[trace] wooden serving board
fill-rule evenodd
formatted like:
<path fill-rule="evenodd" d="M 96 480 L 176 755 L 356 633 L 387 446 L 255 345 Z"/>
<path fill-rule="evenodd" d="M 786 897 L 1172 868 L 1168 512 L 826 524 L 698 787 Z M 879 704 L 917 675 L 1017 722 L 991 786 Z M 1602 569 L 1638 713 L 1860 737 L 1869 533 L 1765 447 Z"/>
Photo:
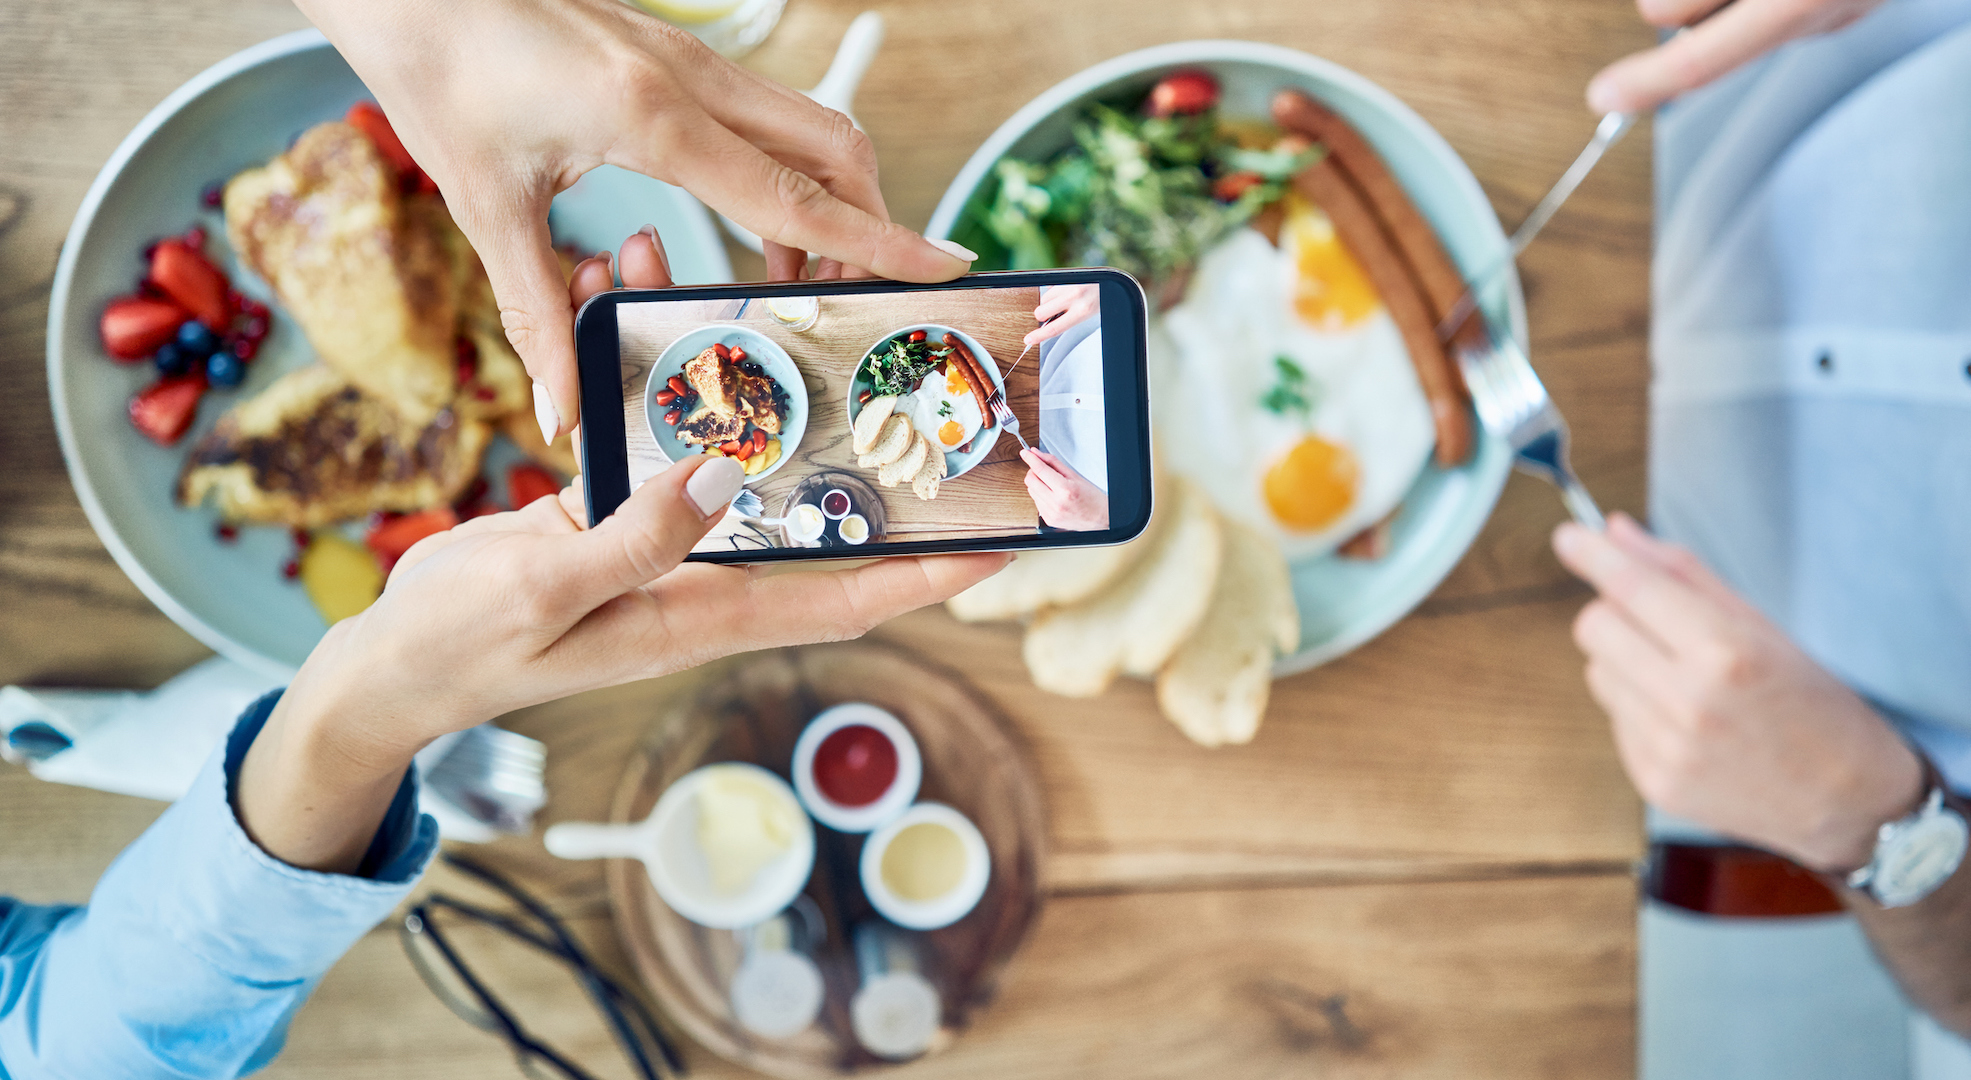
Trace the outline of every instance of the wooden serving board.
<path fill-rule="evenodd" d="M 781 650 L 738 657 L 661 713 L 629 762 L 610 816 L 616 822 L 641 821 L 672 782 L 701 764 L 747 760 L 787 777 L 796 738 L 819 711 L 843 702 L 866 701 L 891 711 L 909 728 L 920 746 L 925 774 L 918 799 L 948 803 L 968 815 L 984 834 L 992 859 L 992 879 L 978 907 L 954 925 L 926 934 L 932 978 L 945 1002 L 944 1027 L 931 1053 L 944 1049 L 992 996 L 999 976 L 1041 907 L 1038 877 L 1047 828 L 1038 773 L 1013 728 L 992 704 L 955 676 L 893 647 L 859 642 Z M 816 823 L 817 865 L 806 891 L 827 919 L 827 937 L 814 954 L 827 984 L 827 1000 L 813 1028 L 789 1040 L 765 1040 L 746 1031 L 733 1018 L 727 991 L 741 954 L 733 933 L 701 927 L 676 915 L 659 899 L 640 862 L 613 859 L 606 872 L 617 929 L 638 972 L 661 1009 L 694 1039 L 729 1060 L 767 1074 L 796 1080 L 847 1075 L 886 1064 L 859 1048 L 851 1033 L 848 1004 L 859 982 L 848 944 L 850 928 L 876 916 L 859 888 L 857 869 L 863 837 L 841 834 Z"/>

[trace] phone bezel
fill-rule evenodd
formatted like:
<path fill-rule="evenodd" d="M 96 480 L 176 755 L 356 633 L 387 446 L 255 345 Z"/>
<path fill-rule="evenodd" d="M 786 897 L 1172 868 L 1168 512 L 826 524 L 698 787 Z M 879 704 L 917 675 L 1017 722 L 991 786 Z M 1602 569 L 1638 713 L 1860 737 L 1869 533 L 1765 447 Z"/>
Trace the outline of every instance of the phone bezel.
<path fill-rule="evenodd" d="M 1103 365 L 1111 527 L 1093 532 L 1051 531 L 1019 536 L 888 542 L 855 549 L 779 547 L 740 551 L 693 552 L 688 560 L 732 564 L 894 556 L 989 550 L 1023 550 L 1114 545 L 1133 539 L 1146 528 L 1153 505 L 1146 350 L 1147 306 L 1142 289 L 1132 276 L 1111 267 L 982 272 L 939 283 L 904 283 L 875 278 L 613 290 L 595 295 L 576 314 L 575 333 L 581 394 L 580 460 L 591 528 L 629 498 L 623 385 L 616 314 L 617 305 L 657 301 L 761 298 L 776 295 L 844 295 L 1098 283 L 1103 313 Z M 1110 323 L 1111 310 L 1130 315 Z"/>

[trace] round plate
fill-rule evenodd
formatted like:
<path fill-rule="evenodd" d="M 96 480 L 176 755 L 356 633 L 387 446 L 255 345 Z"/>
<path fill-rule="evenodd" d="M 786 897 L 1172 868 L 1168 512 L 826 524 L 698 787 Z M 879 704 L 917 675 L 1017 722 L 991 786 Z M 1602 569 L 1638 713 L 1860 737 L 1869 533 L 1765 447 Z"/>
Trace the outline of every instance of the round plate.
<path fill-rule="evenodd" d="M 1153 47 L 1096 64 L 1049 89 L 1006 120 L 966 163 L 941 200 L 924 235 L 949 238 L 995 162 L 1006 155 L 1040 161 L 1069 144 L 1073 122 L 1084 104 L 1142 93 L 1163 76 L 1179 69 L 1200 68 L 1211 72 L 1222 85 L 1221 111 L 1232 117 L 1267 117 L 1271 96 L 1281 88 L 1298 87 L 1342 115 L 1371 143 L 1435 229 L 1452 258 L 1468 278 L 1502 263 L 1508 268 L 1482 308 L 1494 327 L 1507 329 L 1524 349 L 1527 343 L 1523 298 L 1503 231 L 1482 189 L 1455 151 L 1421 117 L 1389 92 L 1340 65 L 1284 47 L 1241 41 L 1191 41 Z M 1511 467 L 1512 453 L 1502 439 L 1481 430 L 1471 460 L 1449 471 L 1428 465 L 1416 480 L 1394 521 L 1390 554 L 1375 561 L 1348 560 L 1332 555 L 1294 561 L 1291 568 L 1302 624 L 1300 647 L 1275 663 L 1276 676 L 1306 670 L 1348 652 L 1393 625 L 1431 592 L 1470 547 L 1492 511 Z"/>
<path fill-rule="evenodd" d="M 887 333 L 866 350 L 851 380 L 845 404 L 851 427 L 862 408 L 858 399 L 861 391 L 871 387 L 865 371 L 869 360 L 876 351 L 897 337 L 920 329 L 927 332 L 927 340 L 940 341 L 945 333 L 956 335 L 985 370 L 992 389 L 1003 390 L 1003 378 L 995 360 L 977 339 L 962 330 L 942 324 L 910 324 Z M 997 441 L 1002 428 L 996 422 L 992 427 L 982 429 L 980 436 L 975 436 L 968 451 L 946 453 L 947 473 L 942 483 L 958 478 L 985 460 Z"/>
<path fill-rule="evenodd" d="M 788 393 L 787 415 L 783 417 L 780 436 L 781 456 L 773 465 L 745 480 L 748 485 L 762 481 L 790 461 L 804 434 L 808 415 L 807 388 L 800 372 L 786 351 L 777 343 L 752 329 L 724 324 L 714 324 L 697 328 L 678 337 L 661 353 L 652 367 L 643 393 L 648 425 L 661 452 L 672 462 L 704 451 L 679 439 L 674 428 L 661 420 L 669 407 L 657 405 L 655 397 L 670 377 L 681 374 L 685 364 L 715 343 L 743 349 L 748 359 L 758 360 L 766 374 Z"/>
<path fill-rule="evenodd" d="M 94 528 L 121 568 L 158 607 L 200 641 L 240 663 L 280 679 L 293 673 L 326 629 L 301 589 L 279 574 L 291 544 L 283 528 L 244 528 L 233 545 L 215 539 L 216 513 L 176 507 L 172 491 L 183 456 L 227 408 L 315 357 L 298 328 L 276 308 L 273 329 L 241 388 L 212 394 L 192 431 L 174 448 L 160 448 L 137 434 L 127 421 L 127 401 L 152 378 L 148 366 L 110 362 L 98 341 L 97 320 L 109 299 L 130 293 L 142 270 L 141 251 L 153 240 L 202 223 L 212 238 L 207 247 L 241 290 L 268 300 L 264 287 L 245 272 L 226 246 L 220 215 L 200 206 L 200 189 L 280 154 L 294 136 L 316 123 L 338 117 L 369 94 L 337 52 L 313 30 L 283 36 L 233 55 L 167 96 L 121 143 L 87 192 L 65 242 L 53 283 L 47 339 L 50 390 L 60 442 L 77 494 Z M 606 167 L 589 174 L 553 202 L 555 238 L 584 250 L 613 249 L 647 220 L 659 227 L 679 282 L 718 283 L 732 280 L 722 244 L 704 209 L 686 193 L 647 178 Z"/>
<path fill-rule="evenodd" d="M 984 896 L 964 918 L 920 937 L 930 958 L 926 972 L 944 1000 L 944 1025 L 931 1053 L 948 1046 L 991 999 L 1000 973 L 1017 950 L 1043 903 L 1037 876 L 1045 845 L 1046 819 L 1038 770 L 999 711 L 960 678 L 891 647 L 863 642 L 776 650 L 736 658 L 707 669 L 700 690 L 657 716 L 618 786 L 611 821 L 641 821 L 673 781 L 705 763 L 746 760 L 786 776 L 797 740 L 807 721 L 832 705 L 863 700 L 891 712 L 909 728 L 923 758 L 920 799 L 954 806 L 977 826 L 990 853 L 991 869 Z M 701 1045 L 737 1064 L 774 1077 L 809 1078 L 838 1076 L 889 1067 L 859 1048 L 850 1032 L 849 1002 L 859 982 L 848 944 L 851 929 L 875 915 L 859 885 L 859 856 L 865 837 L 816 828 L 816 869 L 807 891 L 825 917 L 826 931 L 814 957 L 824 976 L 827 998 L 814 1027 L 789 1039 L 769 1040 L 753 1035 L 736 1023 L 728 991 L 741 957 L 734 934 L 691 924 L 662 903 L 640 863 L 610 859 L 606 870 L 616 931 L 661 1012 Z"/>

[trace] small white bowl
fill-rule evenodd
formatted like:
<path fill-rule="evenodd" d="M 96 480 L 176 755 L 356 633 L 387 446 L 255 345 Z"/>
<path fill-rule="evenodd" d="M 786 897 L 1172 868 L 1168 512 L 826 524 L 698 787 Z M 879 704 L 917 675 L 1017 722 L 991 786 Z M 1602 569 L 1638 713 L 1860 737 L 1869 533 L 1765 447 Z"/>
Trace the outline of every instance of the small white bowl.
<path fill-rule="evenodd" d="M 701 767 L 676 780 L 663 794 L 647 819 L 634 825 L 569 823 L 552 826 L 542 839 L 549 852 L 564 859 L 627 857 L 641 860 L 658 894 L 677 914 L 700 925 L 716 929 L 735 929 L 762 922 L 791 905 L 810 878 L 815 856 L 813 829 L 792 789 L 777 774 L 748 763 L 719 763 Z M 724 771 L 747 771 L 784 799 L 798 824 L 794 843 L 789 850 L 759 870 L 747 890 L 736 895 L 721 894 L 713 885 L 710 864 L 698 840 L 697 795 L 708 779 Z"/>
<path fill-rule="evenodd" d="M 979 902 L 990 879 L 990 854 L 983 837 L 974 824 L 956 809 L 941 803 L 925 802 L 917 804 L 873 834 L 865 844 L 860 861 L 860 877 L 865 892 L 877 912 L 896 925 L 915 930 L 932 930 L 947 926 L 966 916 Z M 882 861 L 893 840 L 905 829 L 922 823 L 947 827 L 957 836 L 966 856 L 966 865 L 957 885 L 946 894 L 928 901 L 913 901 L 894 894 L 882 876 Z"/>
<path fill-rule="evenodd" d="M 810 721 L 795 744 L 791 771 L 796 792 L 811 815 L 823 824 L 845 833 L 867 833 L 900 815 L 915 800 L 921 784 L 922 764 L 920 752 L 908 729 L 892 713 L 867 703 L 844 703 L 823 711 Z M 827 798 L 817 787 L 813 775 L 814 759 L 822 742 L 837 730 L 856 725 L 870 726 L 888 738 L 898 751 L 898 773 L 890 788 L 876 801 L 860 807 L 843 806 Z"/>

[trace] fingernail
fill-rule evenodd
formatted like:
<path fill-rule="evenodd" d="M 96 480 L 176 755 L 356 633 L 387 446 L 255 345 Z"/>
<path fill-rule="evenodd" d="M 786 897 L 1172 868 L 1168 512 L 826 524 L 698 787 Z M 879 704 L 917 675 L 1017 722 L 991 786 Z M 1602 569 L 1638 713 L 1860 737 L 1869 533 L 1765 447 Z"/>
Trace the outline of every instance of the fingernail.
<path fill-rule="evenodd" d="M 685 493 L 699 510 L 701 516 L 709 520 L 721 514 L 742 485 L 745 477 L 743 467 L 736 458 L 720 457 L 711 460 L 696 470 L 686 482 Z"/>
<path fill-rule="evenodd" d="M 544 441 L 552 445 L 557 436 L 560 424 L 559 416 L 549 391 L 543 383 L 533 382 L 534 405 L 536 416 Z"/>
<path fill-rule="evenodd" d="M 1589 107 L 1597 113 L 1607 113 L 1617 111 L 1618 105 L 1618 90 L 1613 79 L 1605 77 L 1598 77 L 1590 81 L 1586 94 Z"/>
<path fill-rule="evenodd" d="M 1555 530 L 1553 537 L 1553 545 L 1557 553 L 1563 556 L 1573 555 L 1578 549 L 1581 542 L 1581 527 L 1572 523 L 1564 523 Z"/>
<path fill-rule="evenodd" d="M 665 275 L 669 277 L 671 270 L 669 266 L 667 251 L 654 225 L 646 224 L 637 231 L 649 239 L 655 254 Z"/>
<path fill-rule="evenodd" d="M 978 255 L 957 242 L 947 239 L 927 239 L 931 245 L 966 262 L 974 262 L 978 260 Z"/>

